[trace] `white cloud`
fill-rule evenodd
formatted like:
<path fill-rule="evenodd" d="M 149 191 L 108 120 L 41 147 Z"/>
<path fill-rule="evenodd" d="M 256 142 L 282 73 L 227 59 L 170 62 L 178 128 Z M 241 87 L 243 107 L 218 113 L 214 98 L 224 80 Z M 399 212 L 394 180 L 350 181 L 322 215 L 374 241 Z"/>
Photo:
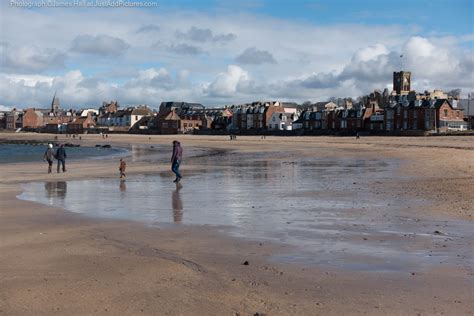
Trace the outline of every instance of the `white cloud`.
<path fill-rule="evenodd" d="M 59 69 L 65 67 L 66 54 L 63 53 L 55 49 L 45 48 L 44 49 L 33 45 L 13 45 L 7 42 L 0 42 L 0 52 L 1 60 L 0 65 L 3 72 L 12 72 L 27 73 L 42 72 L 48 69 Z"/>
<path fill-rule="evenodd" d="M 228 42 L 234 40 L 236 37 L 236 35 L 231 33 L 225 34 L 214 34 L 212 30 L 208 28 L 200 28 L 193 26 L 185 32 L 180 31 L 176 31 L 176 37 L 181 39 L 185 39 L 198 42 Z"/>
<path fill-rule="evenodd" d="M 270 52 L 263 50 L 258 50 L 254 47 L 250 47 L 252 48 L 248 48 L 241 53 L 236 59 L 237 62 L 243 64 L 255 64 L 255 65 L 267 63 L 273 64 L 276 63 L 276 62 L 273 56 Z"/>
<path fill-rule="evenodd" d="M 260 99 L 320 100 L 332 96 L 355 96 L 368 93 L 375 88 L 382 89 L 391 83 L 392 72 L 400 68 L 400 54 L 404 53 L 403 68 L 412 71 L 413 85 L 417 90 L 440 88 L 446 89 L 461 88 L 466 92 L 473 89 L 473 75 L 472 48 L 466 48 L 466 43 L 472 40 L 472 35 L 417 37 L 409 36 L 420 31 L 415 27 L 396 25 L 367 25 L 343 24 L 321 25 L 226 10 L 218 15 L 187 11 L 145 10 L 120 8 L 120 10 L 57 9 L 28 10 L 12 8 L 2 1 L 2 40 L 8 44 L 8 54 L 3 51 L 0 72 L 0 103 L 9 106 L 49 103 L 56 89 L 67 106 L 99 105 L 103 100 L 116 98 L 124 104 L 148 103 L 155 106 L 164 100 L 178 99 L 213 104 L 245 102 Z M 236 56 L 247 57 L 236 66 Z"/>
<path fill-rule="evenodd" d="M 204 93 L 210 96 L 223 97 L 230 97 L 235 96 L 238 91 L 239 85 L 245 85 L 249 80 L 249 74 L 243 69 L 236 65 L 228 65 L 226 72 L 219 73 L 214 81 L 206 87 L 204 89 Z"/>
<path fill-rule="evenodd" d="M 88 35 L 80 35 L 75 38 L 72 42 L 71 50 L 76 52 L 88 54 L 107 56 L 117 56 L 122 54 L 131 46 L 122 39 L 101 34 L 96 36 Z"/>
<path fill-rule="evenodd" d="M 161 28 L 157 25 L 153 24 L 149 24 L 141 27 L 136 30 L 136 33 L 141 33 L 158 32 L 160 29 Z"/>

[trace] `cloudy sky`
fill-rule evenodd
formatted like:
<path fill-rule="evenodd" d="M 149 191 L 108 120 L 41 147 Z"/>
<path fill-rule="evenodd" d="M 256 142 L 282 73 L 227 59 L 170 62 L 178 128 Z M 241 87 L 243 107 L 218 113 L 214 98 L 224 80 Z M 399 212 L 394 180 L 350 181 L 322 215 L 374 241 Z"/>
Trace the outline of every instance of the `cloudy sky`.
<path fill-rule="evenodd" d="M 121 105 L 147 104 L 156 108 L 162 101 L 179 100 L 214 105 L 234 104 L 259 100 L 323 101 L 330 97 L 354 97 L 391 86 L 392 72 L 401 68 L 412 71 L 412 85 L 416 91 L 461 88 L 464 95 L 473 90 L 473 7 L 471 0 L 448 0 L 345 1 L 215 0 L 202 1 L 156 0 L 158 6 L 153 8 L 105 7 L 100 8 L 70 7 L 23 7 L 24 2 L 36 3 L 43 0 L 0 0 L 0 108 L 48 107 L 56 90 L 63 107 L 96 107 L 106 100 L 117 99 Z"/>

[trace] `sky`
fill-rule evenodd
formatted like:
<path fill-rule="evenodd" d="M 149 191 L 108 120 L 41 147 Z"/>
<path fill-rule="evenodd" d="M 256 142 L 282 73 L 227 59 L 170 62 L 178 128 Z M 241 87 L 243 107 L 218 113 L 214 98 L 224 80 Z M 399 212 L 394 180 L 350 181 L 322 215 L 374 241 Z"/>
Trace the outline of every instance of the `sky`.
<path fill-rule="evenodd" d="M 323 102 L 331 97 L 355 97 L 367 94 L 376 89 L 392 88 L 393 71 L 412 71 L 412 88 L 419 92 L 460 88 L 464 96 L 474 90 L 473 69 L 473 0 L 404 0 L 390 1 L 360 0 L 304 1 L 262 0 L 246 1 L 205 0 L 0 0 L 0 110 L 14 108 L 49 107 L 56 92 L 63 108 L 99 107 L 103 101 L 117 100 L 122 106 L 145 104 L 155 108 L 163 101 L 178 101 L 199 102 L 207 106 L 219 106 L 266 100 Z M 131 1 L 142 5 L 130 7 Z M 85 7 L 85 3 L 97 5 Z"/>

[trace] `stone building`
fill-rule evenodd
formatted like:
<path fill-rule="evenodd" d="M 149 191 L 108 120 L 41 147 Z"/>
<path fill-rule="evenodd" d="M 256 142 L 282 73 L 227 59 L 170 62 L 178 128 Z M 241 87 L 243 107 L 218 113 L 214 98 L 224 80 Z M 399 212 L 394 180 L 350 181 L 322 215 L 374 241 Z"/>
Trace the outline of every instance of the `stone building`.
<path fill-rule="evenodd" d="M 411 72 L 401 71 L 399 72 L 393 72 L 393 90 L 395 91 L 397 95 L 405 95 L 409 93 L 410 92 L 411 82 Z"/>

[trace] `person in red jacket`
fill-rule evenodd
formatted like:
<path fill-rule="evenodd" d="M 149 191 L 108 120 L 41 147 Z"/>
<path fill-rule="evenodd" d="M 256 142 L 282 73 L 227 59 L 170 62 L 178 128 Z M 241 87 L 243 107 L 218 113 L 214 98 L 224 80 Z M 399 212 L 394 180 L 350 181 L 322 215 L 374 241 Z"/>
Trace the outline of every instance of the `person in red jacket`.
<path fill-rule="evenodd" d="M 179 141 L 175 140 L 173 142 L 173 153 L 171 159 L 171 165 L 172 163 L 171 169 L 174 174 L 175 172 L 176 178 L 173 182 L 177 183 L 180 182 L 180 181 L 182 177 L 179 171 L 180 163 L 181 163 L 183 150 Z"/>

